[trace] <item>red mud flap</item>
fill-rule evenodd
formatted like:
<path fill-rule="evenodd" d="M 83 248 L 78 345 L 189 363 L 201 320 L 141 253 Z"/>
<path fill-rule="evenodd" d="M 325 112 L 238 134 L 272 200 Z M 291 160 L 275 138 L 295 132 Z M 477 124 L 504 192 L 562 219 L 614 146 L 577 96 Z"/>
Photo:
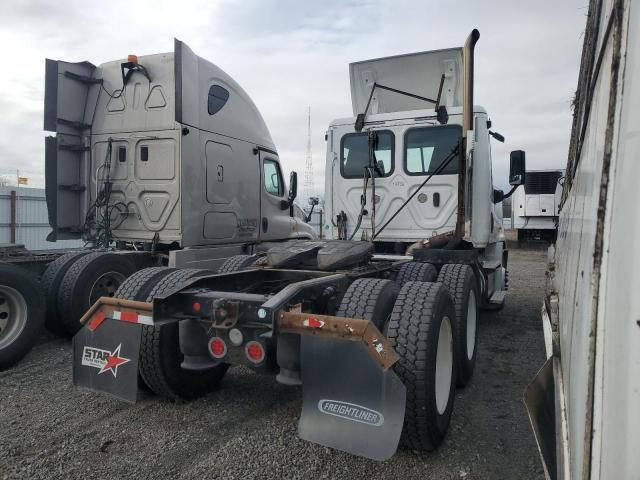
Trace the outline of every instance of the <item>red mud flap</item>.
<path fill-rule="evenodd" d="M 301 364 L 303 388 L 303 407 L 298 429 L 299 435 L 302 439 L 357 455 L 380 461 L 387 460 L 396 452 L 403 426 L 406 396 L 405 386 L 391 368 L 384 368 L 371 355 L 364 343 L 338 339 L 323 338 L 319 336 L 303 336 L 301 346 Z"/>
<path fill-rule="evenodd" d="M 141 333 L 141 324 L 152 324 L 151 304 L 119 300 L 103 297 L 96 302 L 81 320 L 85 326 L 73 337 L 73 382 L 76 386 L 107 393 L 128 402 L 136 402 L 138 394 L 138 363 Z"/>

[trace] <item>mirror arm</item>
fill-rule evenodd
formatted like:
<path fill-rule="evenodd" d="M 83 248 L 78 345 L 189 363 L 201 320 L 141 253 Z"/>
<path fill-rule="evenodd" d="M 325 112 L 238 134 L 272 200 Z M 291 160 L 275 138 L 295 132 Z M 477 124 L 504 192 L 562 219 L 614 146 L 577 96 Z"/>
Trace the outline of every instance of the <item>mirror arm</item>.
<path fill-rule="evenodd" d="M 495 204 L 499 203 L 508 198 L 512 196 L 515 191 L 520 185 L 514 185 L 511 189 L 507 194 L 504 194 L 502 190 L 498 190 L 494 189 L 493 192 L 493 203 Z"/>

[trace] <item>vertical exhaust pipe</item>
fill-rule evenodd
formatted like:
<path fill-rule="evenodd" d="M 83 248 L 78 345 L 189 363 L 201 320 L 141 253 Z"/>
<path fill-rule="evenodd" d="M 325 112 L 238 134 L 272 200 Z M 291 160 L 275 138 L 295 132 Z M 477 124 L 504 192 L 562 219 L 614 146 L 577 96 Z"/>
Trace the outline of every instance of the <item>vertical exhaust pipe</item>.
<path fill-rule="evenodd" d="M 474 52 L 475 46 L 480 36 L 479 30 L 475 29 L 468 35 L 463 48 L 463 68 L 464 72 L 463 85 L 463 133 L 465 136 L 467 131 L 473 129 L 474 85 Z"/>
<path fill-rule="evenodd" d="M 475 29 L 468 35 L 463 48 L 463 120 L 462 124 L 463 132 L 462 147 L 460 153 L 460 158 L 458 166 L 458 201 L 456 225 L 456 237 L 461 240 L 465 235 L 465 209 L 466 203 L 465 199 L 466 189 L 466 172 L 467 168 L 466 164 L 467 132 L 473 129 L 473 115 L 474 101 L 473 97 L 474 87 L 474 52 L 475 46 L 480 36 L 479 30 Z"/>

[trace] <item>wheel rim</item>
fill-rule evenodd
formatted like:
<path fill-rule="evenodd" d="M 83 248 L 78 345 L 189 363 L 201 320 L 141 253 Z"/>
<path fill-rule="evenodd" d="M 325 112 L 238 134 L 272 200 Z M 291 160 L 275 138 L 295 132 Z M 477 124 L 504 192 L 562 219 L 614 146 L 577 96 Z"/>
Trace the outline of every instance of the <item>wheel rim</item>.
<path fill-rule="evenodd" d="M 469 293 L 467 309 L 467 324 L 466 328 L 467 336 L 467 358 L 472 359 L 474 354 L 476 339 L 477 317 L 477 308 L 475 294 L 473 288 Z"/>
<path fill-rule="evenodd" d="M 28 315 L 28 309 L 26 300 L 22 294 L 16 290 L 5 285 L 0 285 L 0 350 L 12 344 L 20 335 L 26 326 Z"/>
<path fill-rule="evenodd" d="M 102 296 L 113 297 L 119 286 L 127 277 L 121 273 L 112 271 L 103 274 L 97 279 L 92 286 L 90 293 L 90 305 L 93 305 Z"/>
<path fill-rule="evenodd" d="M 448 406 L 452 382 L 453 362 L 453 339 L 451 322 L 448 316 L 444 316 L 441 323 L 440 328 L 436 356 L 435 392 L 436 400 L 436 406 L 439 414 L 443 414 Z"/>

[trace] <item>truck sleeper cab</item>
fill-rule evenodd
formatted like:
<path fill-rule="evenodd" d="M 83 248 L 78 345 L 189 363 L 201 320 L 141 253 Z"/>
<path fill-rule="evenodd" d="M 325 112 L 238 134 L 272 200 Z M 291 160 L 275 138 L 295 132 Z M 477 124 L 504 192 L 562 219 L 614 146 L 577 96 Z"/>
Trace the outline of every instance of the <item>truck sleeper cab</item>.
<path fill-rule="evenodd" d="M 293 199 L 288 195 L 277 150 L 259 111 L 244 90 L 232 78 L 214 64 L 194 54 L 185 43 L 175 39 L 175 51 L 111 61 L 97 66 L 87 62 L 46 61 L 44 129 L 56 133 L 45 141 L 46 194 L 52 241 L 82 237 L 90 248 L 81 254 L 69 253 L 45 271 L 48 328 L 70 336 L 78 330 L 80 317 L 100 296 L 113 296 L 124 279 L 142 267 L 163 265 L 217 269 L 227 257 L 254 252 L 267 242 L 317 237 L 312 227 L 293 214 Z"/>

